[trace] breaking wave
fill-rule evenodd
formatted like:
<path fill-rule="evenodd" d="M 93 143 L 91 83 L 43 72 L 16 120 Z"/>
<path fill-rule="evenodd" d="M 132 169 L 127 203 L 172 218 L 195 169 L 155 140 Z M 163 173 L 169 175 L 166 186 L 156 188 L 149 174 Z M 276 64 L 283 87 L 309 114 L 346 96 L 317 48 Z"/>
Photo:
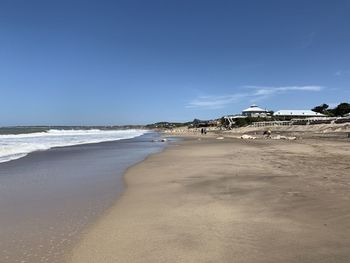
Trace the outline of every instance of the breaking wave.
<path fill-rule="evenodd" d="M 26 134 L 16 134 L 0 135 L 0 163 L 9 161 L 21 158 L 34 151 L 47 150 L 51 148 L 77 145 L 112 141 L 135 138 L 144 134 L 148 131 L 144 130 L 100 130 L 96 129 L 86 130 L 62 130 L 52 129 L 45 132 L 32 133 Z"/>

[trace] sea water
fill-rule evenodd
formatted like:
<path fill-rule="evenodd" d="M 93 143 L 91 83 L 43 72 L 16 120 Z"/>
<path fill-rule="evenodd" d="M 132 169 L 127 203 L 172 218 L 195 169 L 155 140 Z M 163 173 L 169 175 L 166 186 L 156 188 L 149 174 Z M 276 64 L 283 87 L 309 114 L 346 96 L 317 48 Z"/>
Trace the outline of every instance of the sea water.
<path fill-rule="evenodd" d="M 146 130 L 103 130 L 96 129 L 84 130 L 63 130 L 51 129 L 45 132 L 41 132 L 25 134 L 16 134 L 0 135 L 0 163 L 9 161 L 21 158 L 34 151 L 47 150 L 51 148 L 93 143 L 112 141 L 134 138 L 142 135 L 146 133 Z"/>

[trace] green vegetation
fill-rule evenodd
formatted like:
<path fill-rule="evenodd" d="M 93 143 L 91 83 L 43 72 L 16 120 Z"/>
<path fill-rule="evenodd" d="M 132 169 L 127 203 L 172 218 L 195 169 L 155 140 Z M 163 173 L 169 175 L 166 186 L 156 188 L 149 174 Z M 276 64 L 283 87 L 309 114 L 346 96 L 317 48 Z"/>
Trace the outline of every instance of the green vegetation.
<path fill-rule="evenodd" d="M 329 109 L 329 105 L 325 104 L 323 104 L 318 106 L 317 106 L 312 109 L 312 111 L 319 113 L 328 115 L 327 112 L 328 107 Z"/>
<path fill-rule="evenodd" d="M 313 108 L 312 111 L 313 111 L 324 114 L 328 116 L 340 117 L 345 115 L 346 114 L 350 113 L 350 104 L 348 103 L 342 102 L 344 103 L 340 103 L 339 105 L 332 109 L 329 109 L 329 105 L 325 104 L 320 105 Z"/>
<path fill-rule="evenodd" d="M 242 127 L 250 125 L 254 122 L 270 121 L 271 119 L 272 118 L 267 119 L 269 118 L 255 117 L 247 117 L 245 118 L 241 118 L 235 119 L 235 127 Z"/>
<path fill-rule="evenodd" d="M 158 122 L 153 124 L 149 124 L 145 126 L 145 128 L 150 129 L 170 129 L 187 126 L 187 127 L 191 128 L 195 127 L 196 128 L 214 126 L 216 126 L 221 123 L 221 120 L 220 119 L 216 120 L 204 120 L 194 119 L 193 121 L 187 122 Z"/>
<path fill-rule="evenodd" d="M 337 107 L 331 110 L 331 111 L 334 115 L 335 116 L 342 116 L 346 114 L 350 113 L 350 104 L 348 103 L 340 103 Z"/>
<path fill-rule="evenodd" d="M 192 124 L 192 122 L 183 122 L 185 123 L 177 122 L 156 122 L 158 123 L 150 124 L 146 125 L 145 128 L 150 129 L 168 129 L 175 128 L 179 127 L 188 126 Z"/>

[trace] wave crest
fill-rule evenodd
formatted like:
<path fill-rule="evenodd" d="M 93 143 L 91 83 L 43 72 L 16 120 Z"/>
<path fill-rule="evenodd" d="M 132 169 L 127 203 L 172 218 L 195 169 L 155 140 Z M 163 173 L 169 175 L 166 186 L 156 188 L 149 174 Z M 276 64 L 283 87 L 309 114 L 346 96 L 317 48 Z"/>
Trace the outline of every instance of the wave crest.
<path fill-rule="evenodd" d="M 97 129 L 83 130 L 64 130 L 52 129 L 45 132 L 32 133 L 26 134 L 18 134 L 0 135 L 0 163 L 9 161 L 21 158 L 32 152 L 42 150 L 47 150 L 51 148 L 77 145 L 112 141 L 135 138 L 144 134 L 148 131 L 144 130 L 101 130 Z"/>

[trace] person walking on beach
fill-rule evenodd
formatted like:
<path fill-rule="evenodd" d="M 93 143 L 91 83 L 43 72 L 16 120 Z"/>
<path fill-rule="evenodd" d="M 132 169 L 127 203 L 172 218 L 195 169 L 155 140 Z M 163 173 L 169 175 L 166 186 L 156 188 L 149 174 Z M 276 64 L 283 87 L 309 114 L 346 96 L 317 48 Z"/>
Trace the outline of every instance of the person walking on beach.
<path fill-rule="evenodd" d="M 204 129 L 202 127 L 201 129 L 201 135 L 205 134 L 204 133 Z"/>

